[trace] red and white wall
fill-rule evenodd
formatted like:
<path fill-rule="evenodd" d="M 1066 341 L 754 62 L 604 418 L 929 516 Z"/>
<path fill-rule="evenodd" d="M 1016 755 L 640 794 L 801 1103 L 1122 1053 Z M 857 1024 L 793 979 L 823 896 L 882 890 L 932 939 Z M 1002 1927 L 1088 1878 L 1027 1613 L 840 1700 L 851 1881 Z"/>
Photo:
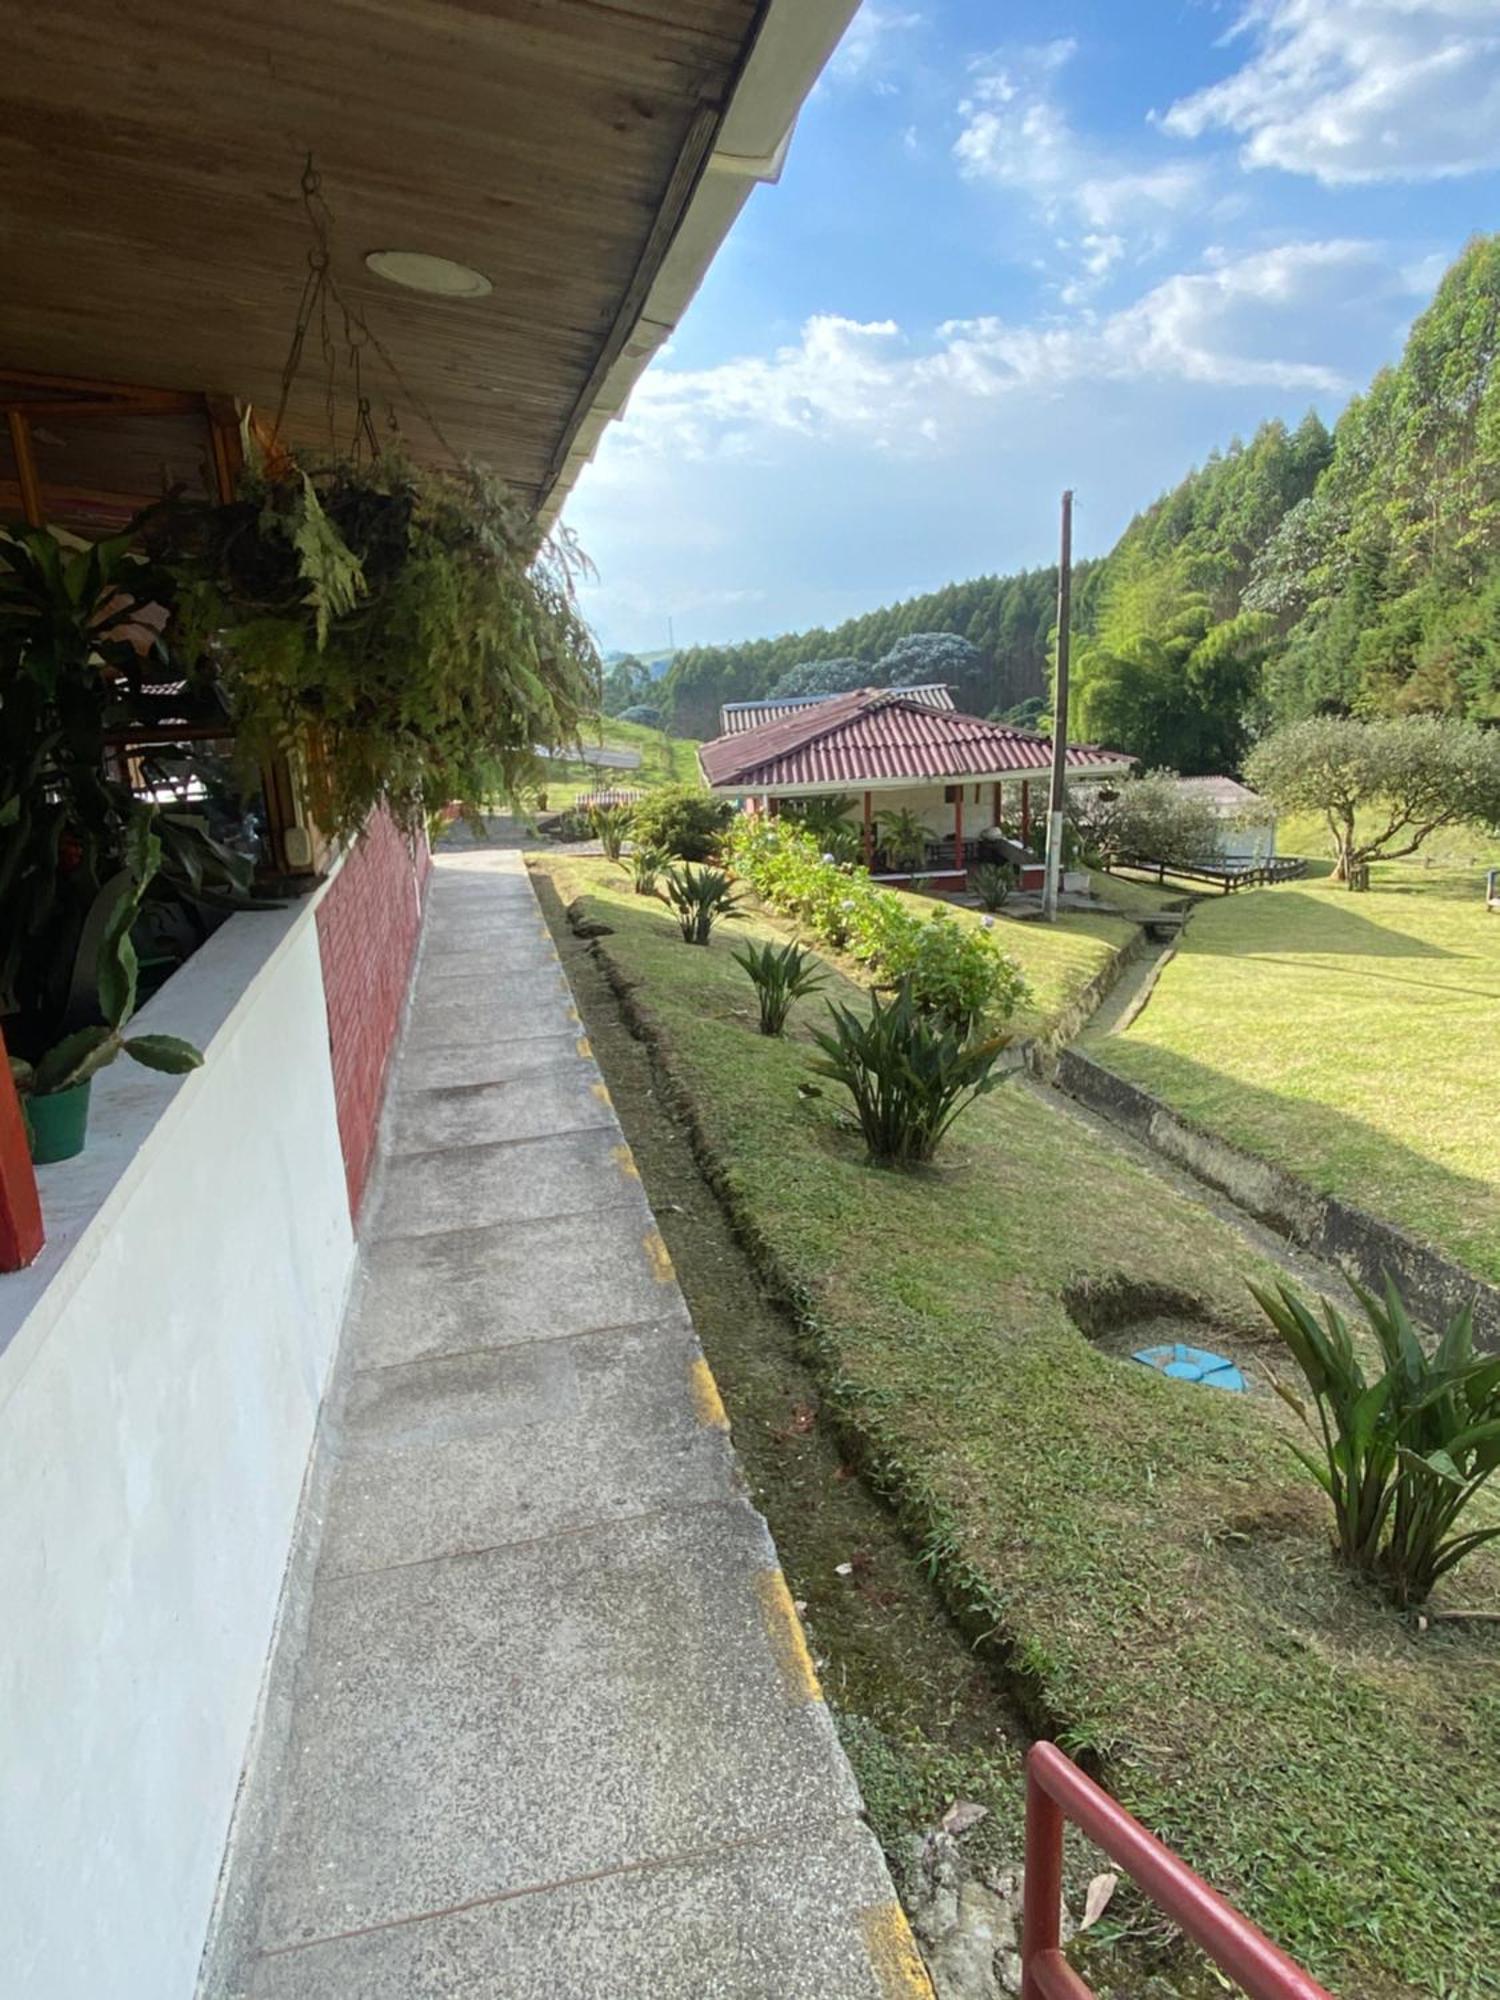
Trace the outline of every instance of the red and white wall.
<path fill-rule="evenodd" d="M 206 1051 L 204 1068 L 177 1080 L 121 1062 L 95 1080 L 89 1147 L 79 1159 L 38 1170 L 47 1241 L 35 1264 L 0 1278 L 0 1687 L 7 1781 L 0 1789 L 0 1984 L 51 2000 L 97 2000 L 104 1994 L 191 2000 L 242 1765 L 250 1745 L 296 1516 L 356 1255 L 355 1222 L 372 1161 L 380 1107 L 419 937 L 428 857 L 379 822 L 314 896 L 278 912 L 234 916 L 140 1013 L 140 1029 L 186 1034 Z"/>

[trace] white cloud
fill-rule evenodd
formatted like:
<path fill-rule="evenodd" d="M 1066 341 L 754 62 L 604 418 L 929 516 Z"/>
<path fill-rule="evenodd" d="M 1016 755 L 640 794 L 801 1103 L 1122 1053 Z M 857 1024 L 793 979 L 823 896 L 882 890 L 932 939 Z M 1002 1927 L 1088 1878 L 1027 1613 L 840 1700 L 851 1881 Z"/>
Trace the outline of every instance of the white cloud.
<path fill-rule="evenodd" d="M 1328 353 L 1345 324 L 1408 302 L 1409 283 L 1370 242 L 1337 240 L 1287 244 L 1238 256 L 1212 254 L 1199 269 L 1174 275 L 1119 310 L 1103 315 L 1086 311 L 1041 324 L 1017 325 L 992 315 L 949 321 L 925 344 L 914 343 L 892 319 L 865 323 L 825 313 L 807 320 L 799 339 L 766 356 L 745 356 L 699 371 L 653 366 L 636 390 L 611 461 L 622 470 L 632 456 L 767 464 L 789 435 L 827 442 L 841 438 L 875 450 L 921 456 L 961 446 L 981 407 L 1021 390 L 1046 399 L 1071 383 L 1142 380 L 1329 394 L 1353 386 Z M 1118 238 L 1083 238 L 1086 255 L 1106 268 L 1121 254 Z"/>
<path fill-rule="evenodd" d="M 1312 176 L 1329 185 L 1448 177 L 1500 166 L 1500 11 L 1495 0 L 1253 0 L 1234 35 L 1253 39 L 1253 51 L 1243 66 L 1223 81 L 1174 103 L 1161 122 L 1167 132 L 1187 139 L 1221 127 L 1243 137 L 1242 162 L 1249 168 L 1273 167 Z"/>
<path fill-rule="evenodd" d="M 844 35 L 828 64 L 825 74 L 837 83 L 858 83 L 881 87 L 885 72 L 897 59 L 891 45 L 894 38 L 922 26 L 923 14 L 914 10 L 901 10 L 865 0 Z"/>
<path fill-rule="evenodd" d="M 1063 290 L 1064 303 L 1075 303 L 1098 285 L 1125 252 L 1121 230 L 1145 231 L 1155 238 L 1163 221 L 1203 203 L 1208 173 L 1202 163 L 1181 159 L 1153 161 L 1118 155 L 1078 135 L 1056 94 L 1056 77 L 1076 52 L 1072 40 L 1060 40 L 1002 58 L 984 58 L 971 67 L 969 90 L 959 107 L 963 124 L 952 151 L 964 178 L 1024 192 L 1050 224 L 1073 222 L 1085 229 L 1083 265 Z M 1120 242 L 1118 250 L 1100 262 L 1095 247 L 1102 238 Z"/>

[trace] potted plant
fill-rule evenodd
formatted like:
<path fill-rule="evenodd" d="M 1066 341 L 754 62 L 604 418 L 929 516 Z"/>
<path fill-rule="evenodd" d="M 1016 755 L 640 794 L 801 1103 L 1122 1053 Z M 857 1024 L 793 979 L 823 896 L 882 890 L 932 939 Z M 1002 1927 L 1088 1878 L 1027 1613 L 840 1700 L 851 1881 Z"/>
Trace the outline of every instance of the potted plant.
<path fill-rule="evenodd" d="M 202 1053 L 184 1039 L 169 1035 L 126 1035 L 124 1031 L 135 1009 L 139 965 L 130 934 L 144 894 L 161 866 L 161 845 L 148 810 L 140 810 L 133 818 L 127 838 L 127 866 L 115 884 L 99 947 L 97 973 L 98 1004 L 104 1020 L 67 1033 L 31 1063 L 11 1057 L 10 1065 L 25 1114 L 32 1158 L 39 1165 L 74 1157 L 84 1148 L 92 1077 L 123 1053 L 149 1068 L 175 1075 L 202 1065 Z"/>

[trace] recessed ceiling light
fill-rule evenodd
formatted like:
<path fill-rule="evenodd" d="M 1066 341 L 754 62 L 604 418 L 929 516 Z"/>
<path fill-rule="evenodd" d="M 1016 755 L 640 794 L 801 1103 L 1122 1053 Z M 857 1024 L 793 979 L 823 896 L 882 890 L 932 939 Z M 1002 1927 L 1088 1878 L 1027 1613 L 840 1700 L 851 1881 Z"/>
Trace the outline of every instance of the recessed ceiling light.
<path fill-rule="evenodd" d="M 478 270 L 449 259 L 412 251 L 387 249 L 368 252 L 364 261 L 371 271 L 389 281 L 412 290 L 447 298 L 478 298 L 488 295 L 493 289 L 492 281 Z"/>

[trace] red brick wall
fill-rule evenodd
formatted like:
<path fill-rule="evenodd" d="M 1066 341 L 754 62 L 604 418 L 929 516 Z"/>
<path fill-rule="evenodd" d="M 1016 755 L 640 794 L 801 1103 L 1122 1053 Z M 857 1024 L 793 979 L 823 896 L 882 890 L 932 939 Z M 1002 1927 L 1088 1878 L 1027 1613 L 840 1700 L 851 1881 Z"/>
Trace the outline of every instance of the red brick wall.
<path fill-rule="evenodd" d="M 399 1025 L 421 921 L 430 857 L 423 843 L 417 856 L 391 818 L 383 811 L 371 820 L 362 839 L 350 851 L 316 913 L 338 1122 L 351 1212 L 356 1222 L 374 1150 L 389 1060 Z"/>

